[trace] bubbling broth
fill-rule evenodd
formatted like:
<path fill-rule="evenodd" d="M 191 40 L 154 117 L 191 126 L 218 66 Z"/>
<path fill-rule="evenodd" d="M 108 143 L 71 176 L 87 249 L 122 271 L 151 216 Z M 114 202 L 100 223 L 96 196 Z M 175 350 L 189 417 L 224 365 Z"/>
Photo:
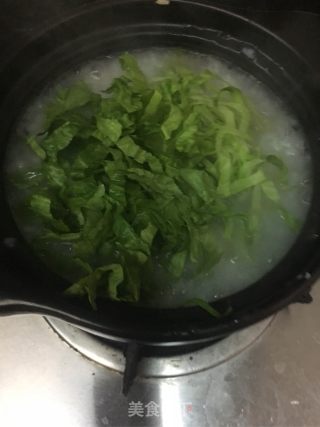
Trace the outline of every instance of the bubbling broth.
<path fill-rule="evenodd" d="M 146 292 L 145 300 L 140 303 L 153 306 L 175 307 L 197 297 L 209 302 L 240 291 L 259 279 L 276 265 L 288 251 L 297 237 L 298 227 L 295 232 L 289 227 L 285 211 L 301 226 L 308 210 L 312 191 L 310 176 L 311 162 L 306 146 L 305 137 L 300 125 L 276 96 L 252 76 L 245 73 L 239 69 L 210 56 L 190 52 L 158 49 L 133 52 L 141 69 L 149 79 L 156 79 L 161 73 L 165 64 L 171 63 L 174 59 L 195 72 L 210 70 L 230 85 L 240 89 L 249 101 L 254 114 L 259 114 L 261 127 L 255 131 L 254 143 L 263 155 L 281 159 L 287 168 L 287 181 L 285 186 L 279 186 L 279 190 L 282 211 L 270 206 L 270 200 L 262 201 L 259 212 L 260 225 L 256 238 L 246 246 L 239 243 L 236 230 L 227 239 L 222 231 L 215 229 L 217 244 L 220 251 L 220 258 L 211 269 L 188 280 L 188 271 L 191 261 L 187 258 L 184 269 L 187 273 L 171 284 L 156 253 L 152 255 L 154 268 L 148 276 L 148 289 L 154 287 L 156 292 Z M 57 87 L 68 87 L 80 81 L 85 83 L 95 92 L 105 96 L 105 89 L 111 85 L 113 79 L 121 75 L 121 68 L 117 57 L 106 57 L 88 62 L 75 71 L 71 71 L 41 93 L 25 111 L 20 120 L 12 137 L 7 157 L 8 197 L 14 217 L 22 233 L 30 244 L 44 233 L 43 224 L 30 210 L 26 203 L 32 191 L 27 185 L 15 184 L 21 175 L 28 182 L 35 182 L 39 175 L 38 170 L 42 162 L 25 142 L 28 135 L 35 135 L 44 131 L 44 117 L 46 108 L 57 92 Z M 68 262 L 74 254 L 72 242 L 55 240 L 42 242 L 41 247 L 34 246 L 39 255 L 51 269 L 57 271 L 71 282 L 79 279 L 79 272 Z M 240 209 L 248 207 L 248 200 L 240 194 L 234 202 Z"/>

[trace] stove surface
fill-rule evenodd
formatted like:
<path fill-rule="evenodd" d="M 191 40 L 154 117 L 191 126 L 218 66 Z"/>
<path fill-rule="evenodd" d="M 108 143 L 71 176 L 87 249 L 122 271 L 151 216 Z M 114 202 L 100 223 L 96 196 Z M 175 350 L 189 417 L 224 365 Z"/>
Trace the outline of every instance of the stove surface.
<path fill-rule="evenodd" d="M 0 318 L 0 427 L 48 427 L 145 426 L 204 427 L 208 426 L 239 427 L 277 426 L 286 427 L 315 427 L 319 425 L 320 413 L 320 284 L 313 289 L 314 302 L 309 305 L 293 305 L 279 313 L 274 319 L 270 319 L 217 343 L 214 349 L 210 346 L 211 356 L 216 362 L 219 354 L 225 354 L 225 341 L 230 340 L 232 348 L 240 351 L 229 351 L 227 357 L 221 357 L 211 368 L 185 375 L 173 376 L 185 362 L 185 357 L 162 358 L 163 367 L 167 366 L 167 375 L 157 376 L 143 368 L 126 397 L 121 394 L 122 381 L 121 364 L 108 368 L 90 360 L 71 347 L 60 337 L 42 317 L 32 315 Z M 145 362 L 147 367 L 153 364 L 150 360 Z M 188 357 L 197 357 L 197 351 Z"/>

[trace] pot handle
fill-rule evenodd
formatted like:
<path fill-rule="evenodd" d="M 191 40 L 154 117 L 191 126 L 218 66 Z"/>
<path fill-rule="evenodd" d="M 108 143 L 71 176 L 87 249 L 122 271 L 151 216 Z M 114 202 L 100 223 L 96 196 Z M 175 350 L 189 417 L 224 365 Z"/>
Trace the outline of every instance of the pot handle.
<path fill-rule="evenodd" d="M 7 295 L 0 292 L 0 316 L 5 316 L 21 314 L 34 313 L 36 314 L 38 311 L 36 307 L 32 306 L 23 300 L 15 299 Z"/>
<path fill-rule="evenodd" d="M 22 306 L 21 304 L 17 304 L 15 301 L 6 299 L 4 298 L 0 295 L 0 316 L 5 316 L 17 314 L 20 312 L 23 312 Z"/>
<path fill-rule="evenodd" d="M 313 298 L 310 293 L 310 289 L 307 289 L 302 292 L 295 297 L 292 302 L 295 303 L 308 304 L 312 302 L 313 300 Z"/>

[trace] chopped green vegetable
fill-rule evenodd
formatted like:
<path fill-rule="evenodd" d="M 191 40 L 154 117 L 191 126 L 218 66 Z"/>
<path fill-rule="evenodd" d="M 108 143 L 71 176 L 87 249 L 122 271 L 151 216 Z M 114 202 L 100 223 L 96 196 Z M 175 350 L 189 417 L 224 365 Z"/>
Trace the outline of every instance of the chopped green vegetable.
<path fill-rule="evenodd" d="M 93 308 L 96 308 L 96 298 L 100 295 L 114 300 L 118 300 L 117 289 L 123 280 L 123 270 L 121 265 L 117 264 L 111 264 L 106 266 L 98 268 L 84 277 L 67 289 L 66 294 L 69 295 L 83 295 L 88 294 L 89 300 Z M 108 278 L 106 278 L 106 274 L 108 274 Z"/>
<path fill-rule="evenodd" d="M 183 305 L 186 307 L 198 307 L 202 309 L 215 318 L 219 318 L 223 315 L 215 309 L 208 303 L 202 299 L 198 298 L 194 298 L 194 299 L 189 300 Z"/>
<path fill-rule="evenodd" d="M 252 114 L 248 101 L 240 90 L 225 83 L 217 85 L 218 76 L 208 71 L 196 72 L 180 67 L 170 66 L 161 78 L 150 80 L 146 77 L 133 56 L 127 53 L 119 57 L 123 75 L 115 79 L 102 95 L 93 93 L 83 82 L 60 90 L 47 109 L 44 133 L 40 136 L 30 136 L 26 142 L 42 161 L 37 187 L 30 199 L 30 207 L 44 224 L 46 231 L 42 239 L 70 242 L 73 261 L 80 271 L 79 280 L 66 290 L 67 295 L 88 296 L 91 306 L 96 307 L 97 297 L 137 303 L 143 301 L 154 260 L 163 268 L 172 282 L 208 274 L 223 255 L 221 239 L 230 239 L 239 218 L 246 227 L 245 243 L 258 233 L 262 197 L 270 201 L 292 228 L 296 222 L 279 204 L 278 184 L 283 184 L 287 171 L 283 161 L 274 155 L 264 156 L 254 143 L 254 129 L 256 113 Z M 220 316 L 210 305 L 196 298 L 191 304 L 197 304 L 214 316 Z M 268 168 L 274 170 L 277 181 L 268 172 Z M 242 196 L 242 210 L 236 201 Z"/>

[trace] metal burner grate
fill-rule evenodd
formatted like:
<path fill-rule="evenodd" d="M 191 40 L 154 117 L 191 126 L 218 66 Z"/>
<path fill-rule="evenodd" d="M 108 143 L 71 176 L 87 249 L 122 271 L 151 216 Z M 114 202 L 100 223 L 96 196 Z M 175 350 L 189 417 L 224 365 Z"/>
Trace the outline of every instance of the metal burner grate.
<path fill-rule="evenodd" d="M 243 351 L 255 342 L 269 327 L 273 323 L 274 316 L 234 334 L 222 340 L 191 352 L 166 356 L 165 355 L 148 357 L 137 356 L 137 374 L 141 377 L 174 377 L 192 374 L 201 371 L 208 369 L 223 363 Z M 110 342 L 80 329 L 56 318 L 48 317 L 46 320 L 55 332 L 67 343 L 73 348 L 86 357 L 91 360 L 110 369 L 123 373 L 125 373 L 128 354 L 124 355 L 124 349 L 114 346 Z"/>

